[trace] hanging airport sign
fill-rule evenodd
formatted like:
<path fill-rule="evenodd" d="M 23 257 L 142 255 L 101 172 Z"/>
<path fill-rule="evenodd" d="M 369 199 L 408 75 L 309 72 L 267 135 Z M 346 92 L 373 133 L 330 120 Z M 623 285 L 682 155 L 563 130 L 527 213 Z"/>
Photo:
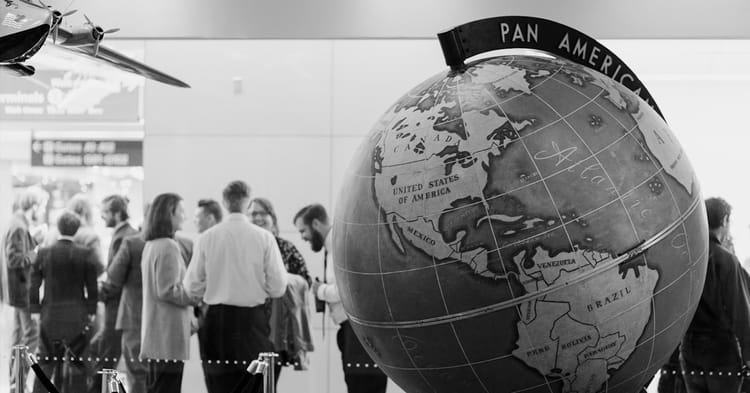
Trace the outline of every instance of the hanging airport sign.
<path fill-rule="evenodd" d="M 39 167 L 91 167 L 95 166 L 114 167 L 132 167 L 143 166 L 143 142 L 139 140 L 90 140 L 68 139 L 38 139 L 32 138 L 31 145 L 31 165 Z"/>
<path fill-rule="evenodd" d="M 99 75 L 54 69 L 39 69 L 34 77 L 20 78 L 7 75 L 0 75 L 0 120 L 5 121 L 32 122 L 120 123 L 139 123 L 142 118 L 142 80 L 134 79 L 114 79 Z"/>

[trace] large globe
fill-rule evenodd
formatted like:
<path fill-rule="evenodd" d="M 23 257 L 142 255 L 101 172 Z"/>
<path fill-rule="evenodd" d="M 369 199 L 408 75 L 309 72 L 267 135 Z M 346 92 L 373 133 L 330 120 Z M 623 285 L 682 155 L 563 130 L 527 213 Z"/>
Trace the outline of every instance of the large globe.
<path fill-rule="evenodd" d="M 702 290 L 707 260 L 707 224 L 699 187 L 687 157 L 663 119 L 634 93 L 602 74 L 565 60 L 530 55 L 494 57 L 470 63 L 463 72 L 445 72 L 432 77 L 403 96 L 380 119 L 355 156 L 338 200 L 333 231 L 335 271 L 344 305 L 359 339 L 382 370 L 407 392 L 493 393 L 502 392 L 635 392 L 648 383 L 673 352 L 691 320 Z"/>

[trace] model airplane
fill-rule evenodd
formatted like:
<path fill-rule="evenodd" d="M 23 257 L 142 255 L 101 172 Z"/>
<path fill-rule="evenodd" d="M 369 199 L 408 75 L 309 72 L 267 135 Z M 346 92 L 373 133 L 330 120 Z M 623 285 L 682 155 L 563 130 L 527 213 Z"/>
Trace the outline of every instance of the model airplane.
<path fill-rule="evenodd" d="M 106 63 L 125 71 L 133 73 L 167 84 L 180 87 L 190 87 L 186 83 L 106 47 L 100 44 L 105 35 L 118 31 L 118 29 L 105 30 L 97 26 L 85 15 L 86 23 L 80 27 L 68 30 L 60 26 L 63 18 L 76 11 L 63 13 L 42 3 L 38 4 L 23 0 L 0 0 L 0 70 L 19 76 L 32 76 L 35 72 L 34 67 L 24 63 L 35 55 L 44 44 L 52 44 L 68 50 Z"/>

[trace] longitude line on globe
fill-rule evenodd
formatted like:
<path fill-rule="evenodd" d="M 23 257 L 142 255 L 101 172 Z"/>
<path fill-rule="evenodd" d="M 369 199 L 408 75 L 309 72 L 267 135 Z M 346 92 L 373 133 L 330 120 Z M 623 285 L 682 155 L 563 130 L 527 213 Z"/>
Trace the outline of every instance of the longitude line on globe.
<path fill-rule="evenodd" d="M 649 157 L 653 167 L 656 167 L 655 161 L 656 159 L 653 155 L 650 150 L 645 147 L 632 133 L 628 133 L 630 136 Z M 665 181 L 664 183 L 670 194 L 673 203 L 678 212 L 681 211 L 673 190 L 669 183 Z M 681 222 L 681 228 L 686 237 L 686 248 L 688 252 L 688 260 L 693 263 L 691 254 L 690 256 L 689 238 L 687 238 L 687 230 L 684 224 L 684 218 Z M 657 317 L 656 308 L 652 297 L 653 323 L 653 333 L 652 340 L 659 334 L 656 331 L 656 325 L 655 321 Z M 621 127 L 625 128 L 624 124 L 615 116 L 612 113 L 597 102 L 593 102 L 612 118 L 619 123 Z M 560 84 L 582 95 L 586 96 L 582 91 L 555 80 Z M 693 287 L 690 285 L 689 304 L 692 302 L 693 293 L 692 292 Z M 649 368 L 652 361 L 654 345 L 652 345 L 650 358 L 649 361 Z M 639 125 L 637 119 L 634 119 L 636 124 L 633 128 L 638 128 Z M 629 218 L 631 214 L 626 210 Z M 682 322 L 686 324 L 687 320 Z M 648 377 L 647 374 L 644 379 Z"/>
<path fill-rule="evenodd" d="M 399 329 L 395 329 L 400 342 L 402 349 L 409 359 L 414 368 L 420 376 L 427 386 L 428 386 L 434 391 L 435 389 L 419 367 L 418 368 L 414 358 L 404 342 L 404 338 Z M 424 160 L 420 160 L 422 165 L 422 176 L 425 176 L 426 170 L 427 161 L 425 158 Z M 448 83 L 447 80 L 444 80 L 442 85 L 438 91 L 436 95 L 439 96 L 442 91 L 444 90 Z M 385 132 L 391 132 L 393 127 L 389 124 Z M 381 274 L 381 281 L 383 286 L 385 292 L 385 283 Z M 427 208 L 423 209 L 423 214 L 426 215 L 426 209 Z M 384 293 L 387 300 L 387 293 Z M 423 200 L 423 207 L 425 202 Z M 379 201 L 378 203 L 379 207 L 380 205 Z M 384 145 L 385 147 L 385 140 Z"/>
<path fill-rule="evenodd" d="M 611 176 L 606 169 L 597 156 L 593 154 L 593 151 L 585 140 L 581 137 L 577 131 L 565 118 L 564 121 L 590 153 L 592 158 L 594 158 L 604 174 L 605 174 L 611 185 L 626 214 L 627 217 L 637 241 L 640 240 L 640 236 L 633 222 L 631 215 L 627 208 L 617 187 L 612 180 Z M 652 315 L 652 326 L 653 333 L 651 341 L 651 348 L 648 363 L 646 369 L 647 371 L 653 361 L 654 347 L 654 340 L 656 325 L 656 317 L 655 312 Z M 550 108 L 549 109 L 560 115 L 558 111 L 544 99 L 536 94 L 532 93 L 541 101 Z M 651 301 L 651 311 L 655 310 L 655 304 L 652 296 Z M 642 385 L 646 382 L 645 379 L 649 377 L 645 374 Z M 646 269 L 648 269 L 648 264 L 646 261 Z M 645 254 L 643 259 L 646 259 Z"/>
<path fill-rule="evenodd" d="M 450 323 L 451 330 L 458 344 L 466 363 L 470 368 L 475 377 L 486 393 L 489 393 L 489 390 L 469 359 L 464 347 L 456 331 L 454 323 Z M 460 81 L 456 84 L 456 100 L 459 107 L 459 115 L 464 126 L 466 135 L 470 135 L 469 125 L 463 120 L 464 115 L 460 91 L 461 84 Z M 438 284 L 442 298 L 446 308 L 446 313 L 449 312 L 447 305 L 439 279 L 439 275 L 436 266 L 435 269 L 435 273 L 438 278 Z M 483 201 L 483 205 L 488 218 L 489 218 L 486 201 L 481 189 L 480 188 L 478 193 Z M 489 231 L 493 234 L 496 247 L 498 246 L 497 241 L 492 230 Z M 474 169 L 473 175 L 476 179 L 476 169 Z M 479 183 L 475 181 L 469 184 L 477 185 Z M 508 272 L 502 266 L 506 277 Z M 512 289 L 508 282 L 508 286 L 512 293 Z"/>
<path fill-rule="evenodd" d="M 539 168 L 529 150 L 525 142 L 520 138 L 520 134 L 505 110 L 498 103 L 495 96 L 488 91 L 485 86 L 485 92 L 490 96 L 504 116 L 506 120 L 512 127 L 516 136 L 522 145 L 535 169 L 541 176 L 542 173 Z M 570 236 L 565 227 L 559 210 L 556 205 L 551 193 L 546 182 L 542 180 L 542 183 L 546 190 L 554 209 L 557 214 L 572 250 L 572 242 Z M 500 246 L 494 231 L 491 230 L 492 235 L 496 246 L 501 265 L 505 269 L 503 260 L 500 251 Z M 554 392 L 546 375 L 542 375 L 549 391 Z M 530 343 L 533 343 L 532 337 L 529 334 L 525 329 L 524 331 Z M 490 219 L 490 215 L 487 209 L 486 199 L 485 201 L 485 211 L 486 209 L 488 219 Z M 517 307 L 516 311 L 518 314 L 519 320 L 523 320 Z M 516 299 L 515 293 L 514 295 L 511 288 L 512 299 Z M 480 193 L 484 199 L 483 193 Z"/>

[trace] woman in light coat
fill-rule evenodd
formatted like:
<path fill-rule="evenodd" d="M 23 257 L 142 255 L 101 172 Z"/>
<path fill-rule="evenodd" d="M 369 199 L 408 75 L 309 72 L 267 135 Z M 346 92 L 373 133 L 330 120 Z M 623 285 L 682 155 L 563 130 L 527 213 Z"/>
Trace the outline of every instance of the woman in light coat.
<path fill-rule="evenodd" d="M 142 256 L 142 269 L 143 295 L 141 330 L 141 358 L 148 362 L 147 387 L 149 393 L 180 393 L 184 365 L 184 361 L 189 359 L 190 321 L 190 306 L 198 304 L 197 299 L 190 298 L 182 286 L 182 281 L 186 271 L 186 265 L 178 244 L 174 239 L 175 232 L 180 229 L 184 219 L 184 209 L 181 197 L 171 193 L 158 195 L 154 200 L 146 221 L 144 237 L 146 241 Z"/>

